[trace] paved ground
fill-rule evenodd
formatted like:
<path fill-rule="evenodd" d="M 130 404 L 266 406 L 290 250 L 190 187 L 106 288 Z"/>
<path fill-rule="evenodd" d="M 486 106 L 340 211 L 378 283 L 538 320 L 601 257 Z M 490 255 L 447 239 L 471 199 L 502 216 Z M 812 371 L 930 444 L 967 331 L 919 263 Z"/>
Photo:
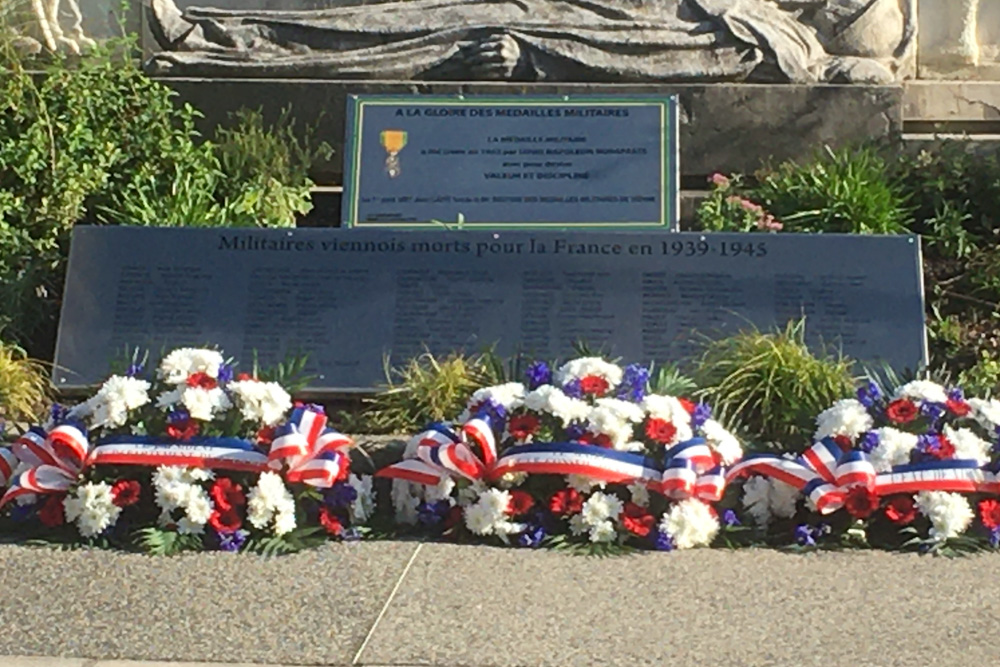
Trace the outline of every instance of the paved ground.
<path fill-rule="evenodd" d="M 103 552 L 65 552 L 9 546 L 0 548 L 0 656 L 71 656 L 91 660 L 23 662 L 0 658 L 2 667 L 137 667 L 136 663 L 94 662 L 119 659 L 295 664 L 434 665 L 679 665 L 955 665 L 996 663 L 996 619 L 1000 611 L 1000 557 L 989 555 L 954 559 L 863 552 L 796 555 L 764 550 L 652 553 L 605 560 L 546 552 L 407 542 L 373 542 L 329 546 L 312 552 L 267 560 L 244 555 L 202 554 L 167 559 Z"/>

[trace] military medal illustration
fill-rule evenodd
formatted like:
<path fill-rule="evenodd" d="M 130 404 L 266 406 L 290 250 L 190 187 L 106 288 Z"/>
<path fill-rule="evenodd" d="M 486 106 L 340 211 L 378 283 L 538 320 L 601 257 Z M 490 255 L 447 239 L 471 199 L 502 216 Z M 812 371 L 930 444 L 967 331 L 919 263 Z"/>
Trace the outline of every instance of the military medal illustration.
<path fill-rule="evenodd" d="M 398 130 L 385 130 L 381 132 L 381 143 L 387 153 L 387 157 L 385 163 L 386 171 L 390 178 L 395 178 L 399 176 L 401 169 L 398 154 L 406 145 L 408 136 L 406 131 Z"/>

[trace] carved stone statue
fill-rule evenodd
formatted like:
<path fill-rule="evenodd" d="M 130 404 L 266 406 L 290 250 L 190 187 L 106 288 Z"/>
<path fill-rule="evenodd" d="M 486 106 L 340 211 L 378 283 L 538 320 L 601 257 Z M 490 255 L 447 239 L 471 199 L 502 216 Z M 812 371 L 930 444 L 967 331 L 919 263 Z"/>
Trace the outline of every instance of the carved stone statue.
<path fill-rule="evenodd" d="M 148 63 L 154 72 L 167 75 L 458 80 L 575 81 L 602 82 L 692 81 L 889 82 L 910 74 L 916 38 L 916 0 L 651 0 L 409 0 L 308 11 L 234 11 L 194 8 L 181 12 L 171 0 L 150 0 L 150 24 L 162 51 Z"/>
<path fill-rule="evenodd" d="M 82 27 L 83 17 L 77 0 L 30 0 L 30 11 L 28 24 L 15 41 L 15 46 L 24 52 L 32 54 L 40 53 L 43 47 L 51 52 L 64 52 L 78 55 L 82 51 L 94 46 L 95 42 L 84 34 Z M 66 12 L 71 20 L 64 30 L 60 17 L 61 12 Z"/>

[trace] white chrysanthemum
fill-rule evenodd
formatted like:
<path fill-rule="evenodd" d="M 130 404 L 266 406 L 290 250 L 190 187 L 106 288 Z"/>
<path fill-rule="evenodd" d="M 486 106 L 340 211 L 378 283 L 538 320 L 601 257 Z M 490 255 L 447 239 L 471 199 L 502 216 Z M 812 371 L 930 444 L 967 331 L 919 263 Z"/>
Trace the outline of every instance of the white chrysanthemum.
<path fill-rule="evenodd" d="M 294 507 L 290 510 L 286 508 L 276 512 L 274 520 L 274 531 L 275 535 L 280 536 L 288 533 L 296 528 L 296 520 Z"/>
<path fill-rule="evenodd" d="M 648 507 L 650 499 L 649 490 L 645 485 L 638 483 L 634 483 L 627 486 L 630 493 L 631 501 L 632 502 L 642 507 Z"/>
<path fill-rule="evenodd" d="M 718 520 L 711 508 L 702 501 L 695 499 L 689 499 L 675 503 L 663 517 L 660 523 L 660 530 L 671 537 L 676 548 L 685 549 L 700 546 L 707 546 L 716 536 L 720 527 Z"/>
<path fill-rule="evenodd" d="M 585 524 L 592 527 L 596 526 L 603 521 L 610 519 L 617 519 L 620 515 L 623 509 L 623 504 L 620 499 L 613 495 L 598 491 L 594 493 L 584 502 L 581 513 Z"/>
<path fill-rule="evenodd" d="M 185 481 L 192 483 L 213 480 L 215 476 L 214 472 L 210 469 L 194 467 L 189 467 L 184 470 L 182 474 Z"/>
<path fill-rule="evenodd" d="M 492 513 L 498 517 L 504 516 L 510 503 L 511 497 L 508 491 L 492 488 L 480 494 L 478 503 L 488 508 Z"/>
<path fill-rule="evenodd" d="M 264 472 L 259 476 L 257 484 L 250 492 L 247 498 L 247 518 L 257 529 L 264 529 L 273 519 L 275 534 L 281 535 L 295 528 L 295 509 L 294 498 L 285 486 L 283 481 L 279 475 L 273 472 Z"/>
<path fill-rule="evenodd" d="M 797 509 L 797 502 L 801 495 L 800 490 L 793 486 L 780 480 L 772 479 L 771 482 L 770 503 L 772 513 L 780 518 L 790 518 L 794 516 Z"/>
<path fill-rule="evenodd" d="M 972 415 L 983 427 L 992 432 L 998 426 L 1000 426 L 1000 400 L 994 399 L 985 400 L 983 399 L 974 398 L 967 401 L 972 409 Z"/>
<path fill-rule="evenodd" d="M 580 493 L 588 493 L 595 488 L 605 488 L 605 482 L 597 481 L 585 475 L 572 474 L 566 476 L 567 485 Z"/>
<path fill-rule="evenodd" d="M 477 501 L 465 508 L 463 514 L 466 525 L 472 532 L 482 535 L 488 535 L 495 534 L 501 536 L 506 536 L 524 531 L 524 525 L 509 521 L 506 511 L 510 498 L 510 493 L 496 489 L 487 489 L 481 493 Z"/>
<path fill-rule="evenodd" d="M 172 390 L 163 392 L 157 397 L 156 406 L 162 410 L 169 410 L 174 408 L 181 404 L 182 389 L 178 388 Z"/>
<path fill-rule="evenodd" d="M 479 535 L 487 535 L 492 534 L 494 525 L 495 515 L 486 507 L 480 503 L 474 503 L 464 509 L 463 515 L 466 527 L 473 533 Z"/>
<path fill-rule="evenodd" d="M 707 419 L 702 426 L 701 430 L 708 444 L 719 456 L 725 465 L 732 465 L 741 459 L 743 455 L 742 448 L 738 439 L 715 420 Z"/>
<path fill-rule="evenodd" d="M 180 482 L 168 482 L 154 485 L 154 499 L 157 505 L 162 509 L 166 511 L 170 511 L 184 507 L 187 500 L 191 496 L 192 485 Z"/>
<path fill-rule="evenodd" d="M 164 357 L 161 361 L 158 373 L 160 378 L 170 384 L 182 384 L 194 373 L 203 372 L 213 378 L 218 378 L 220 368 L 224 362 L 222 354 L 214 350 L 190 348 L 181 348 L 173 351 Z"/>
<path fill-rule="evenodd" d="M 579 536 L 588 532 L 590 528 L 585 522 L 581 514 L 574 514 L 569 521 L 569 527 L 570 531 L 573 536 Z"/>
<path fill-rule="evenodd" d="M 356 492 L 357 496 L 349 508 L 350 516 L 352 523 L 357 524 L 363 523 L 369 519 L 374 512 L 376 500 L 376 496 L 373 486 L 373 478 L 369 475 L 358 476 L 352 473 L 348 477 L 348 482 Z"/>
<path fill-rule="evenodd" d="M 575 379 L 581 379 L 588 376 L 596 376 L 605 379 L 611 387 L 617 386 L 621 381 L 624 371 L 618 366 L 598 357 L 585 357 L 572 360 L 561 367 L 554 374 L 555 379 L 558 384 L 563 385 Z"/>
<path fill-rule="evenodd" d="M 767 526 L 773 517 L 788 518 L 794 516 L 800 492 L 794 487 L 781 481 L 761 476 L 752 476 L 743 483 L 743 494 L 742 503 L 758 526 Z"/>
<path fill-rule="evenodd" d="M 853 440 L 872 427 L 873 421 L 866 408 L 857 399 L 844 399 L 837 402 L 831 407 L 821 413 L 816 420 L 817 428 L 813 438 L 818 441 L 828 437 L 847 436 Z"/>
<path fill-rule="evenodd" d="M 897 389 L 894 395 L 895 399 L 907 398 L 913 400 L 924 401 L 942 404 L 946 403 L 948 400 L 947 392 L 944 387 L 934 382 L 922 380 L 916 380 L 905 384 Z"/>
<path fill-rule="evenodd" d="M 544 385 L 525 395 L 524 404 L 528 409 L 538 413 L 549 414 L 558 419 L 566 426 L 575 421 L 584 421 L 589 414 L 591 407 L 587 402 L 569 397 L 560 388 L 550 385 Z"/>
<path fill-rule="evenodd" d="M 427 502 L 432 503 L 450 498 L 455 486 L 455 482 L 451 477 L 446 475 L 441 477 L 439 482 L 435 485 L 424 486 L 424 497 Z"/>
<path fill-rule="evenodd" d="M 96 394 L 88 400 L 80 410 L 78 414 L 90 415 L 93 427 L 115 428 L 126 425 L 129 411 L 137 409 L 149 403 L 150 399 L 148 393 L 151 383 L 137 378 L 115 375 L 106 380 Z"/>
<path fill-rule="evenodd" d="M 890 427 L 884 427 L 873 431 L 878 437 L 878 444 L 869 455 L 870 461 L 877 472 L 889 472 L 893 466 L 909 463 L 912 451 L 918 445 L 918 436 Z"/>
<path fill-rule="evenodd" d="M 199 486 L 190 485 L 187 499 L 185 505 L 186 515 L 189 520 L 196 524 L 203 524 L 207 523 L 214 509 L 214 506 L 207 492 Z"/>
<path fill-rule="evenodd" d="M 589 538 L 591 542 L 598 543 L 611 542 L 615 540 L 617 536 L 617 532 L 613 524 L 610 520 L 603 520 L 592 526 L 589 532 Z"/>
<path fill-rule="evenodd" d="M 595 401 L 595 405 L 599 408 L 605 409 L 616 416 L 620 420 L 635 423 L 641 423 L 645 418 L 645 411 L 641 406 L 631 402 L 614 398 L 600 398 Z"/>
<path fill-rule="evenodd" d="M 506 472 L 496 481 L 501 488 L 507 489 L 511 489 L 524 483 L 528 478 L 528 474 L 523 472 Z"/>
<path fill-rule="evenodd" d="M 630 422 L 620 419 L 618 415 L 606 408 L 596 406 L 587 417 L 587 430 L 597 435 L 604 435 L 608 437 L 613 448 L 617 450 L 622 449 L 624 445 L 633 438 L 633 426 Z"/>
<path fill-rule="evenodd" d="M 480 389 L 474 392 L 468 402 L 466 416 L 462 421 L 466 421 L 472 415 L 467 412 L 472 408 L 486 402 L 491 401 L 499 404 L 509 411 L 521 407 L 524 403 L 526 389 L 522 383 L 513 382 Z"/>
<path fill-rule="evenodd" d="M 497 520 L 493 526 L 493 532 L 499 536 L 506 536 L 520 534 L 526 529 L 526 524 L 505 520 Z"/>
<path fill-rule="evenodd" d="M 955 453 L 954 458 L 959 459 L 975 460 L 982 466 L 989 462 L 991 445 L 977 436 L 973 431 L 967 428 L 954 428 L 946 424 L 942 434 L 955 446 Z"/>
<path fill-rule="evenodd" d="M 418 513 L 417 509 L 421 501 L 419 496 L 420 490 L 420 485 L 402 479 L 392 479 L 391 498 L 397 523 L 408 525 L 415 525 L 418 521 Z"/>
<path fill-rule="evenodd" d="M 212 389 L 205 389 L 198 387 L 185 387 L 181 392 L 181 402 L 192 418 L 201 421 L 211 421 L 215 415 L 222 413 L 232 407 L 232 403 L 224 390 L 220 386 Z"/>
<path fill-rule="evenodd" d="M 935 491 L 926 491 L 918 493 L 915 497 L 918 509 L 931 521 L 930 537 L 937 541 L 941 541 L 961 535 L 971 523 L 974 517 L 973 511 L 965 497 L 958 493 Z"/>
<path fill-rule="evenodd" d="M 244 419 L 248 421 L 261 423 L 271 427 L 281 421 L 292 406 L 291 396 L 277 383 L 252 380 L 246 380 L 229 383 L 226 388 L 234 397 Z"/>
<path fill-rule="evenodd" d="M 176 528 L 178 533 L 181 534 L 200 535 L 204 533 L 205 523 L 195 521 L 185 515 L 176 521 Z"/>
<path fill-rule="evenodd" d="M 103 482 L 81 484 L 69 494 L 64 501 L 64 513 L 67 520 L 76 523 L 79 533 L 84 537 L 94 537 L 115 524 L 122 510 L 114 504 L 111 486 Z"/>

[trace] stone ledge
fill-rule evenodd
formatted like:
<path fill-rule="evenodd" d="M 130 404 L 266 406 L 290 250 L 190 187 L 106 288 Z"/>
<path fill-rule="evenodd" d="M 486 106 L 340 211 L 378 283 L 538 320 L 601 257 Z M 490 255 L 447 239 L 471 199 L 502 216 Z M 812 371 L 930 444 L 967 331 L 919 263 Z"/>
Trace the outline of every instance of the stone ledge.
<path fill-rule="evenodd" d="M 521 95 L 679 95 L 681 109 L 680 166 L 684 176 L 701 176 L 716 172 L 752 172 L 765 160 L 801 159 L 817 144 L 841 145 L 865 138 L 878 139 L 897 136 L 902 132 L 903 87 L 891 86 L 718 84 L 568 84 L 462 83 L 262 79 L 197 79 L 164 77 L 158 80 L 178 91 L 180 100 L 190 103 L 205 114 L 199 128 L 208 134 L 215 125 L 228 123 L 228 114 L 242 107 L 262 108 L 267 118 L 276 118 L 285 107 L 291 107 L 297 127 L 315 126 L 317 138 L 328 141 L 337 152 L 330 163 L 317 166 L 316 180 L 327 185 L 341 181 L 345 105 L 348 94 Z"/>
<path fill-rule="evenodd" d="M 1000 123 L 1000 81 L 912 81 L 905 84 L 903 99 L 903 122 L 981 122 Z"/>

